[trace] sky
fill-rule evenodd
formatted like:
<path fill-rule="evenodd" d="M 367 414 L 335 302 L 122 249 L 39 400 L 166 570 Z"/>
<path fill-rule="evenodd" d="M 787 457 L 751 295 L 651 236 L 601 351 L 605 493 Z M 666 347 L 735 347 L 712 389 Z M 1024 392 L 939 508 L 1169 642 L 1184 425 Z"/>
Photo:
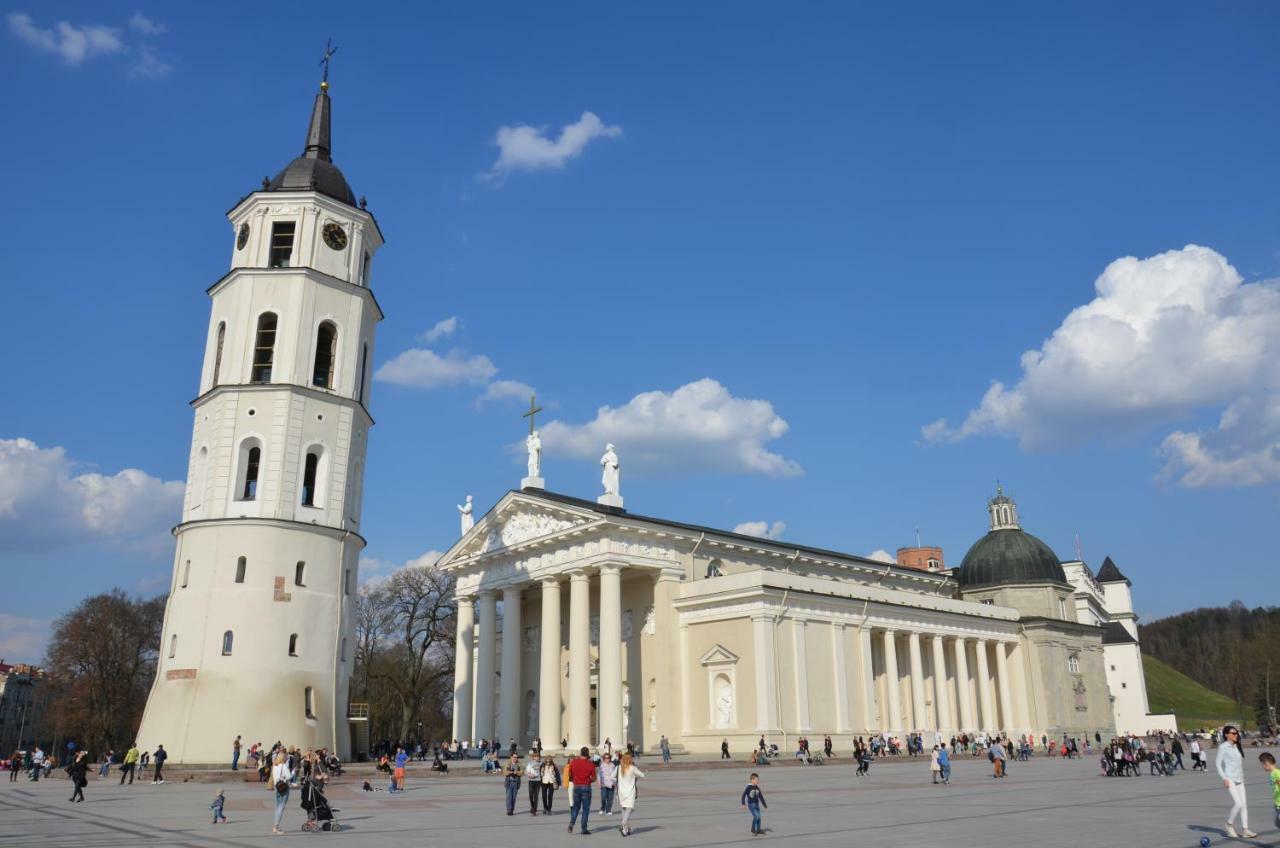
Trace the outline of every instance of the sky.
<path fill-rule="evenodd" d="M 523 477 L 528 391 L 537 390 L 548 489 L 591 499 L 600 493 L 598 460 L 606 440 L 617 443 L 628 510 L 865 555 L 916 543 L 941 545 L 952 567 L 987 529 L 985 503 L 999 481 L 1018 503 L 1024 526 L 1068 560 L 1079 550 L 1094 569 L 1109 554 L 1130 578 L 1144 619 L 1238 599 L 1251 606 L 1278 603 L 1273 537 L 1280 500 L 1280 57 L 1280 5 L 1258 2 L 1223 4 L 469 3 L 340 4 L 26 3 L 2 10 L 0 77 L 6 80 L 0 354 L 7 382 L 0 401 L 0 658 L 38 661 L 52 621 L 86 595 L 115 587 L 147 596 L 167 588 L 209 310 L 205 289 L 228 270 L 233 237 L 224 212 L 300 152 L 325 40 L 332 37 L 333 156 L 386 235 L 371 284 L 387 317 L 378 330 L 363 522 L 365 578 L 431 559 L 458 538 L 457 505 L 471 493 L 481 514 Z"/>

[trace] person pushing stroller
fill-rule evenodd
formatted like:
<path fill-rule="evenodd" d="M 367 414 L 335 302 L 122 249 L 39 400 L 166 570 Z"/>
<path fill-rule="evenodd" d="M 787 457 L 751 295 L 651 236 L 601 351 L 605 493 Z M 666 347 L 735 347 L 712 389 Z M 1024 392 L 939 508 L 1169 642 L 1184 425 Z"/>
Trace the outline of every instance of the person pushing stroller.
<path fill-rule="evenodd" d="M 304 831 L 313 832 L 322 830 L 336 832 L 341 831 L 341 825 L 334 820 L 333 811 L 324 793 L 324 775 L 315 772 L 303 779 L 300 806 L 307 812 L 307 821 L 301 826 Z"/>

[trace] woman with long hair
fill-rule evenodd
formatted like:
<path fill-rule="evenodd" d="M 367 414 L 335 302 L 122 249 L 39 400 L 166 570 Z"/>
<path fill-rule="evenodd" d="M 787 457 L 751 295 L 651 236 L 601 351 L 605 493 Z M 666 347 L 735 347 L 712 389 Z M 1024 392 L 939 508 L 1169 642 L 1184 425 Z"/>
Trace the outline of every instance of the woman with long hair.
<path fill-rule="evenodd" d="M 1217 772 L 1223 780 L 1233 802 L 1225 827 L 1226 834 L 1233 839 L 1238 836 L 1234 826 L 1235 818 L 1239 815 L 1243 837 L 1254 838 L 1257 834 L 1249 829 L 1248 824 L 1247 801 L 1243 770 L 1243 751 L 1240 741 L 1240 731 L 1234 726 L 1228 725 L 1223 728 L 1223 741 L 1218 750 L 1215 761 Z"/>
<path fill-rule="evenodd" d="M 274 792 L 275 806 L 272 834 L 282 834 L 281 824 L 289 797 L 291 780 L 293 776 L 288 763 L 288 758 L 283 749 L 279 749 L 274 755 L 271 776 L 271 781 Z"/>
<path fill-rule="evenodd" d="M 634 765 L 632 754 L 628 752 L 622 755 L 616 779 L 616 793 L 622 809 L 622 817 L 619 829 L 622 836 L 629 836 L 631 832 L 630 819 L 635 807 L 637 796 L 637 781 L 645 776 L 643 772 Z"/>
<path fill-rule="evenodd" d="M 556 790 L 561 784 L 560 770 L 551 754 L 546 754 L 543 758 L 541 776 L 541 797 L 544 814 L 551 815 L 554 795 Z"/>

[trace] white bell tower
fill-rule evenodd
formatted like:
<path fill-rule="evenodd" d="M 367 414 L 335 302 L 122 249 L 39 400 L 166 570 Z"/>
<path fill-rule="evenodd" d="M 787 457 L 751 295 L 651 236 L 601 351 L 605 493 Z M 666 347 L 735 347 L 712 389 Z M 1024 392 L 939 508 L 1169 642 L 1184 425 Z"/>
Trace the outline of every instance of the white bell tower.
<path fill-rule="evenodd" d="M 383 316 L 369 286 L 372 261 L 383 240 L 377 224 L 330 158 L 330 110 L 327 77 L 315 99 L 303 155 L 231 208 L 231 270 L 209 288 L 212 310 L 195 412 L 184 514 L 175 530 L 176 552 L 157 672 L 136 741 L 146 750 L 163 744 L 175 763 L 228 763 L 237 734 L 245 745 L 276 742 L 349 754 L 348 687 L 354 657 L 354 607 L 359 553 L 366 544 L 360 533 L 363 470 L 371 418 L 368 407 L 375 327 Z"/>

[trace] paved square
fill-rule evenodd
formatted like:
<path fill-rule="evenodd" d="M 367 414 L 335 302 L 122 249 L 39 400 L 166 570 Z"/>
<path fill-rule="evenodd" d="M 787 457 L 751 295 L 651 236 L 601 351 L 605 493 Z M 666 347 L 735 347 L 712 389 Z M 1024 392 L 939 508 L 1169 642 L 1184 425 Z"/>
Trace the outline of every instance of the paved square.
<path fill-rule="evenodd" d="M 751 768 L 665 768 L 648 757 L 631 839 L 651 848 L 688 848 L 779 841 L 791 846 L 946 846 L 1033 845 L 1039 848 L 1194 846 L 1207 834 L 1216 846 L 1232 844 L 1220 831 L 1230 802 L 1215 773 L 1178 772 L 1175 777 L 1100 778 L 1095 760 L 1040 759 L 1014 764 L 1007 780 L 991 780 L 985 759 L 963 758 L 955 765 L 952 786 L 931 786 L 928 759 L 875 763 L 868 778 L 857 778 L 846 760 L 824 767 L 771 766 L 759 768 L 767 803 L 764 840 L 749 835 L 749 817 L 737 802 Z M 617 817 L 591 815 L 592 836 L 567 835 L 567 795 L 557 791 L 552 816 L 529 817 L 524 786 L 514 819 L 504 815 L 502 779 L 470 770 L 443 779 L 414 763 L 404 796 L 360 792 L 360 776 L 334 785 L 328 794 L 348 832 L 307 834 L 298 829 L 304 817 L 293 792 L 285 820 L 286 836 L 271 837 L 272 795 L 257 784 L 226 784 L 228 825 L 211 826 L 208 808 L 217 784 L 175 783 L 119 787 L 114 776 L 104 781 L 91 778 L 84 804 L 68 804 L 69 786 L 65 780 L 0 782 L 0 844 L 107 848 L 126 845 L 239 846 L 299 842 L 384 846 L 448 845 L 452 848 L 525 848 L 618 842 Z M 1234 844 L 1277 845 L 1270 796 L 1256 758 L 1259 749 L 1247 749 L 1250 823 L 1261 837 Z"/>

